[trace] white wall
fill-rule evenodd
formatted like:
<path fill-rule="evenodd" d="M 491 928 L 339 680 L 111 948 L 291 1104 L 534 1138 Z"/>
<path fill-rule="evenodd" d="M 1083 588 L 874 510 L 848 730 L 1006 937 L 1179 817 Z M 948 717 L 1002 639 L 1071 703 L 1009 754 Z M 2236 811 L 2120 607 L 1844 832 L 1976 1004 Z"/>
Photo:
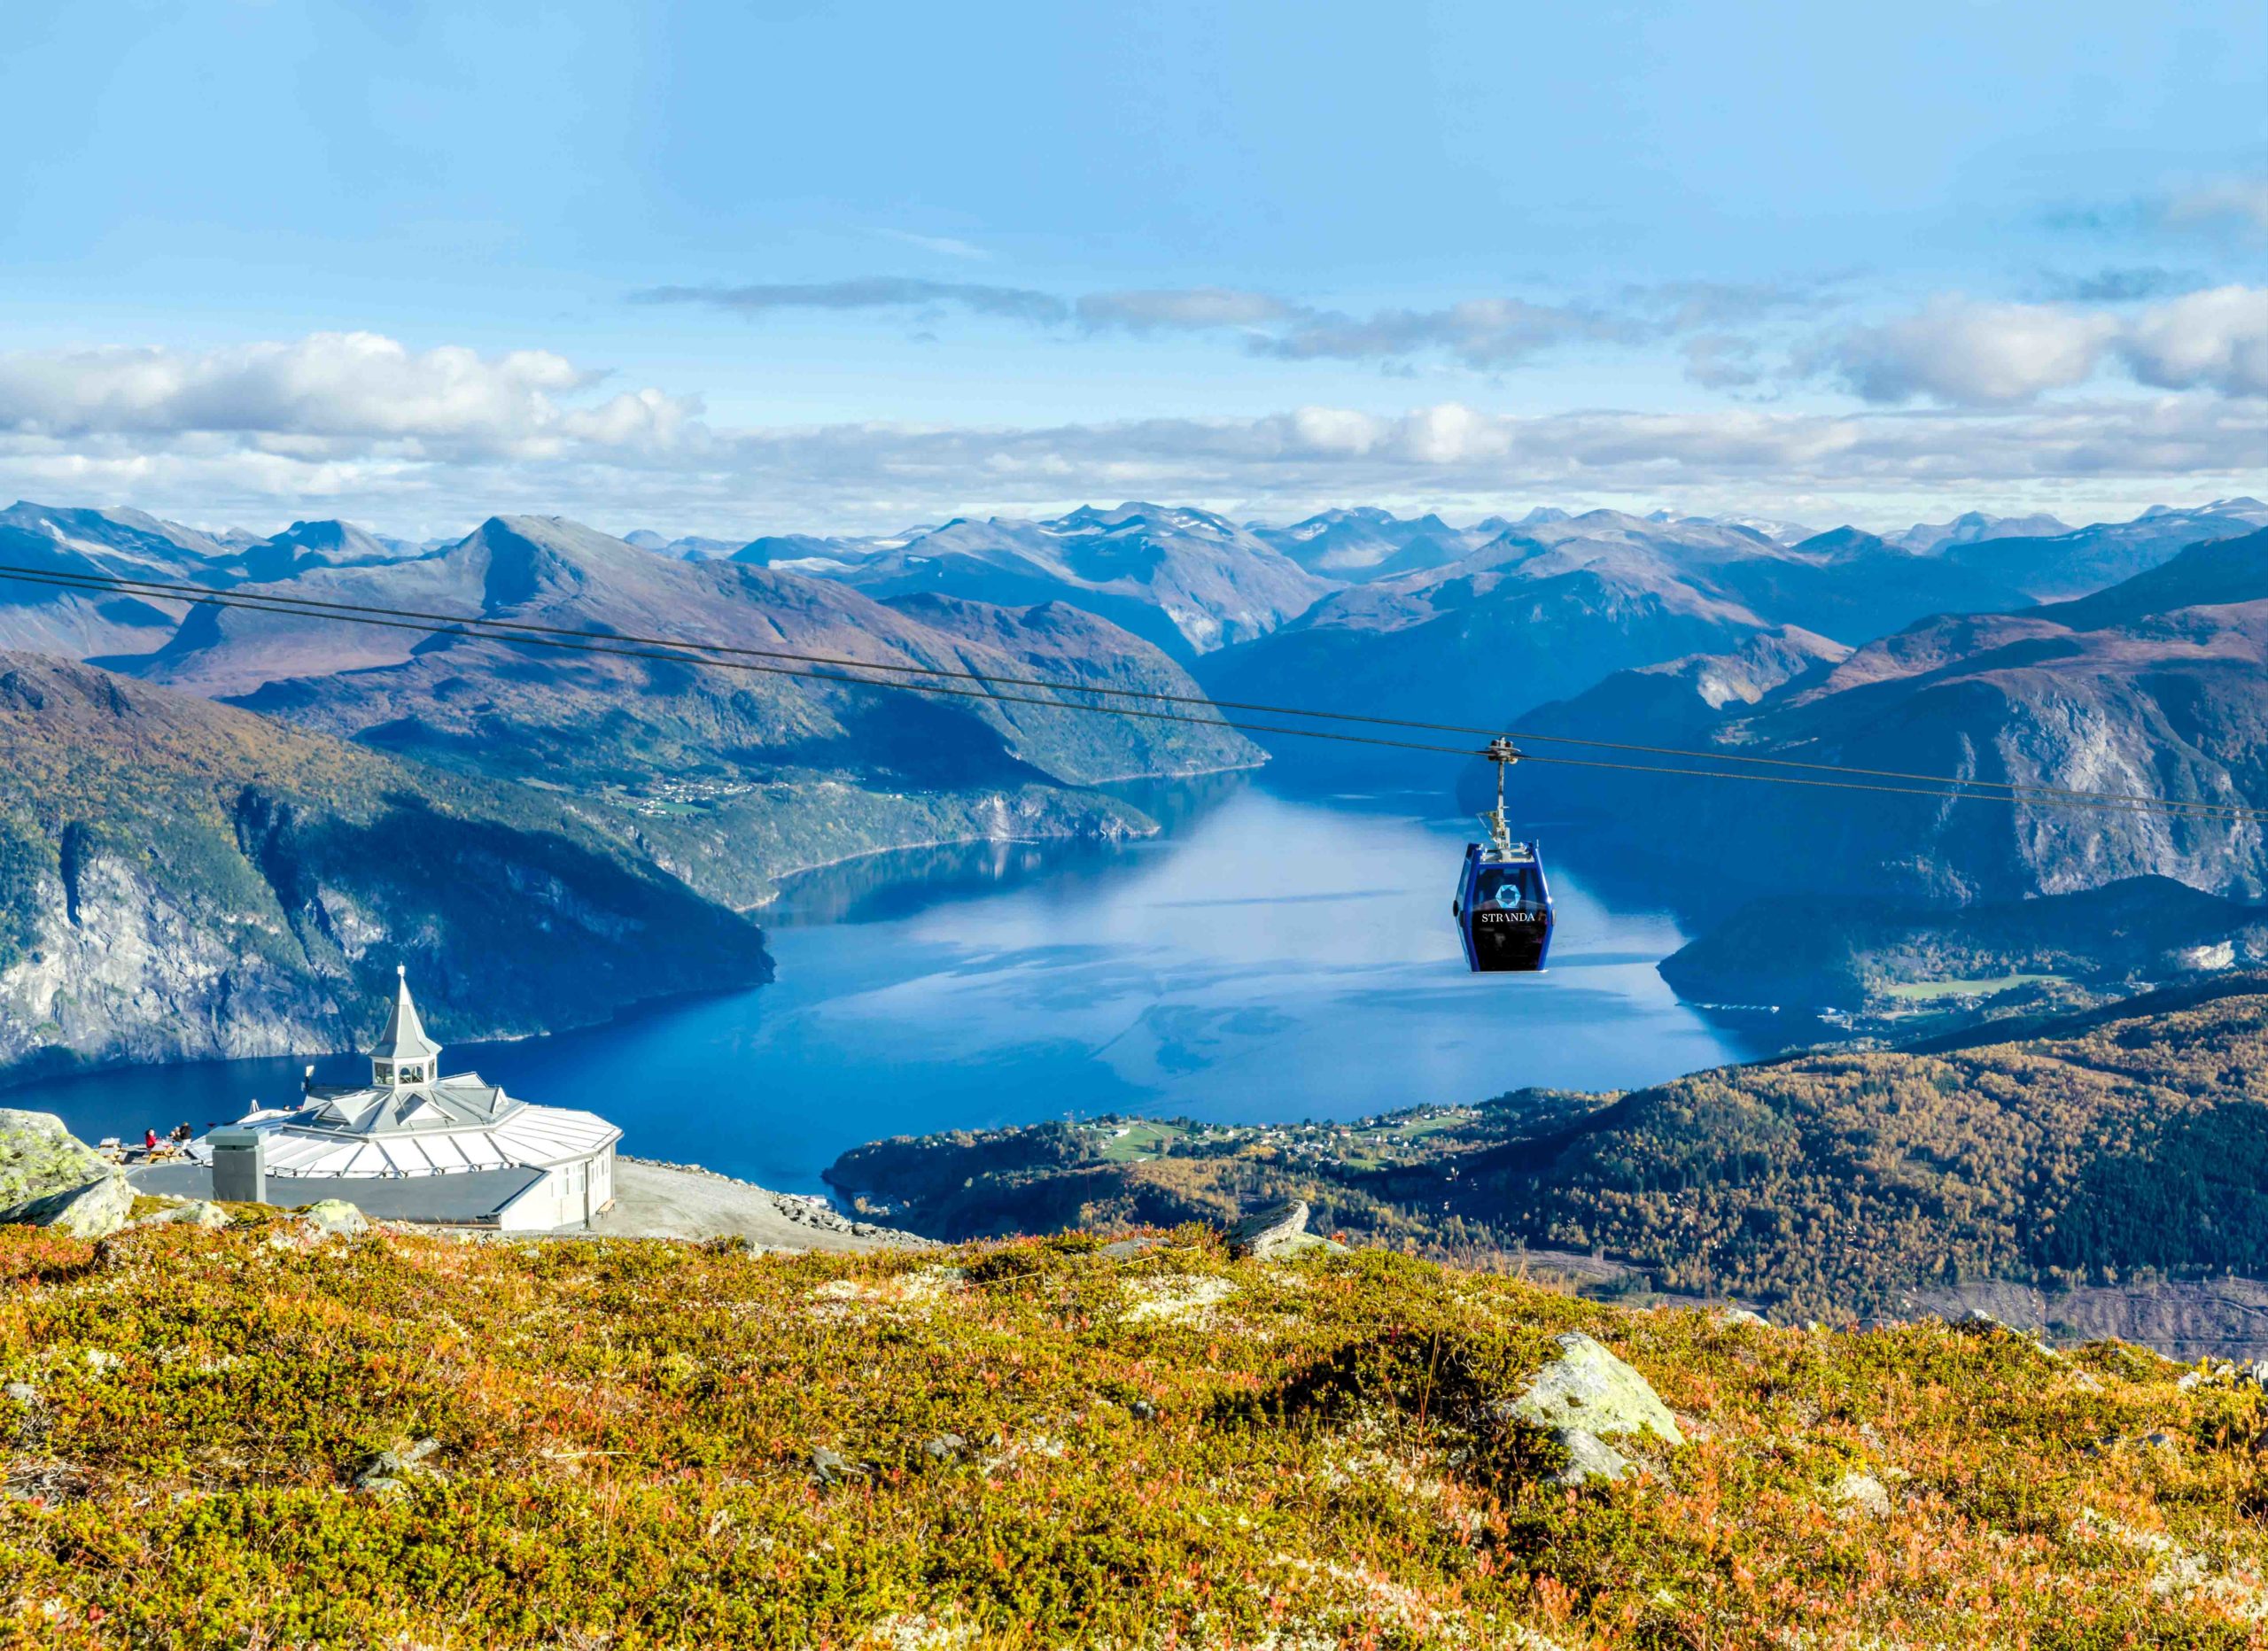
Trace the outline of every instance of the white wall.
<path fill-rule="evenodd" d="M 499 1229 L 509 1231 L 543 1231 L 581 1227 L 611 1200 L 615 1150 L 611 1143 L 594 1157 L 551 1167 L 541 1180 L 529 1187 L 499 1213 Z"/>

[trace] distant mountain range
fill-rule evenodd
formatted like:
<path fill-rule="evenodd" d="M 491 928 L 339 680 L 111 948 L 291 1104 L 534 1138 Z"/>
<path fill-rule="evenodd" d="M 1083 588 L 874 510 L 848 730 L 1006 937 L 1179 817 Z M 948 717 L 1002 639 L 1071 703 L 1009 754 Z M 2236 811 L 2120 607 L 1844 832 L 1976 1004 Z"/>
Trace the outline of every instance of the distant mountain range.
<path fill-rule="evenodd" d="M 458 540 L 410 543 L 336 522 L 302 521 L 275 535 L 201 531 L 136 512 L 19 504 L 0 514 L 0 564 L 79 572 L 799 653 L 1465 725 L 1753 749 L 1915 771 L 1969 771 L 2208 797 L 2268 797 L 2245 745 L 2261 719 L 2259 500 L 2236 498 L 2092 526 L 1970 513 L 1885 536 L 1762 520 L 1537 508 L 1465 526 L 1366 507 L 1331 509 L 1281 529 L 1192 508 L 1136 503 L 1043 519 L 959 519 L 881 539 L 614 537 L 558 518 L 494 517 Z M 213 608 L 167 595 L 110 596 L 0 580 L 0 647 L 79 660 L 472 778 L 572 793 L 595 828 L 726 905 L 761 903 L 780 871 L 908 842 L 1146 828 L 1137 813 L 1089 788 L 1115 778 L 1184 774 L 1261 761 L 1244 736 L 1177 723 L 1099 717 L 1008 698 L 875 694 L 783 675 L 636 661 Z M 2154 873 L 2249 899 L 2268 874 L 2255 838 L 2195 821 L 1959 808 L 1924 818 L 1895 797 L 1866 810 L 1774 789 L 1647 779 L 1524 771 L 1524 797 L 1639 841 L 1674 807 L 1673 857 L 1702 858 L 1730 896 L 1744 879 L 1933 903 L 2007 898 Z M 1342 775 L 1374 775 L 1390 757 L 1375 747 L 1324 748 Z M 1330 773 L 1311 742 L 1278 738 L 1278 753 Z"/>
<path fill-rule="evenodd" d="M 15 938 L 0 950 L 0 1068 L 326 1048 L 384 959 L 421 959 L 444 996 L 482 978 L 482 939 L 526 957 L 494 965 L 490 1009 L 464 1008 L 458 1030 L 488 1035 L 584 1023 L 649 996 L 763 978 L 761 937 L 736 911 L 765 902 L 782 873 L 889 848 L 973 840 L 1142 833 L 1154 824 L 1095 784 L 1253 765 L 1262 755 L 1239 734 L 1185 722 L 1101 717 L 1058 708 L 1046 693 L 931 677 L 943 694 L 884 693 L 815 678 L 792 660 L 733 669 L 159 599 L 144 601 L 0 581 L 0 629 L 19 689 L 1 721 L 0 919 Z M 1198 696 L 1197 686 L 1161 652 L 1089 613 L 1053 601 L 1013 610 L 928 593 L 882 601 L 849 586 L 734 560 L 674 561 L 558 518 L 498 517 L 445 547 L 392 544 L 333 523 L 302 523 L 266 541 L 200 535 L 135 515 L 18 508 L 0 562 L 175 582 L 188 587 L 812 655 L 843 661 Z M 576 988 L 548 996 L 530 984 L 581 957 Z M 650 956 L 672 929 L 688 936 L 682 965 Z M 456 913 L 440 901 L 452 878 L 477 886 Z"/>
<path fill-rule="evenodd" d="M 777 872 L 899 843 L 1070 829 L 1125 830 L 1134 818 L 1107 802 L 1065 792 L 1114 779 L 1208 771 L 1256 763 L 1260 754 L 1239 736 L 1184 724 L 1099 717 L 972 691 L 964 682 L 951 694 L 882 694 L 787 674 L 612 657 L 490 639 L 369 628 L 232 608 L 193 608 L 161 648 L 102 661 L 113 669 L 417 759 L 499 779 L 574 788 L 636 826 L 661 861 L 711 896 L 738 905 L 762 899 Z M 1087 614 L 1056 602 L 1014 612 L 927 594 L 884 603 L 847 586 L 733 561 L 672 562 L 558 518 L 494 517 L 454 546 L 394 563 L 319 568 L 262 588 L 272 595 L 540 624 L 564 630 L 697 640 L 834 658 L 1195 694 L 1195 685 L 1154 649 Z M 881 799 L 913 793 L 895 812 Z"/>
<path fill-rule="evenodd" d="M 1797 629 L 1844 645 L 1865 640 L 1933 613 L 1991 611 L 2027 605 L 2016 585 L 1944 557 L 1917 554 L 1847 527 L 1786 545 L 1752 528 L 1699 519 L 1666 521 L 1596 511 L 1511 527 L 1447 564 L 1340 589 L 1271 634 L 1200 661 L 1196 673 L 1217 699 L 1305 705 L 1424 720 L 1487 723 L 1550 699 L 1580 693 L 1609 673 L 1692 655 L 1732 652 L 1751 638 Z M 1328 752 L 1301 760 L 1328 763 Z"/>
<path fill-rule="evenodd" d="M 1703 749 L 1899 772 L 1939 774 L 2207 803 L 2268 802 L 2268 531 L 2189 546 L 2163 564 L 2083 600 L 2006 613 L 1938 616 L 1814 665 L 1757 697 L 1708 703 L 1694 685 L 1713 671 L 1705 660 L 1627 673 L 1518 718 L 1526 732 L 1612 739 L 1635 727 L 1661 731 Z M 1647 841 L 1669 858 L 1709 865 L 1720 884 L 1788 885 L 1922 903 L 1956 904 L 2093 888 L 2129 877 L 2161 874 L 2217 894 L 2256 900 L 2268 887 L 2268 848 L 2256 824 L 2138 810 L 1875 796 L 1854 807 L 1849 796 L 1778 787 L 1542 770 L 1529 784 L 1538 808 L 1581 811 L 1591 830 Z M 1654 830 L 1666 807 L 1674 808 L 1677 831 Z"/>

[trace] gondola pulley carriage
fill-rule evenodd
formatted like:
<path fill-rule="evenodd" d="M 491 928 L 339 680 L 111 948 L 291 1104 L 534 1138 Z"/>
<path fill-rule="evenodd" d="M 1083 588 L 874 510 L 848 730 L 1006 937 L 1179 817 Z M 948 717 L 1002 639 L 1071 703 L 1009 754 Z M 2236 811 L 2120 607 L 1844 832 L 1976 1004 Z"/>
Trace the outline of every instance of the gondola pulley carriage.
<path fill-rule="evenodd" d="M 1504 773 L 1523 755 L 1505 738 L 1499 736 L 1481 753 L 1496 765 L 1496 804 L 1493 812 L 1480 816 L 1489 833 L 1487 843 L 1468 843 L 1458 892 L 1452 906 L 1470 970 L 1476 972 L 1539 973 L 1546 968 L 1553 926 L 1552 901 L 1537 841 L 1512 840 L 1504 812 Z"/>

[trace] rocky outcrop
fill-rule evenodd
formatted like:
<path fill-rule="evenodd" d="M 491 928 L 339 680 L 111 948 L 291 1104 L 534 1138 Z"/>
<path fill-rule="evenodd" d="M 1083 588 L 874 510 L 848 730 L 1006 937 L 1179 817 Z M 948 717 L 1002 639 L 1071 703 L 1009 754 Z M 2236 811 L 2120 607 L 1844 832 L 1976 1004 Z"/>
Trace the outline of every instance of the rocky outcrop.
<path fill-rule="evenodd" d="M 180 1224 L 206 1230 L 217 1230 L 227 1228 L 230 1223 L 229 1215 L 220 1205 L 209 1200 L 192 1200 L 160 1208 L 137 1219 L 133 1224 L 139 1227 Z"/>
<path fill-rule="evenodd" d="M 1306 1230 L 1311 1209 L 1304 1199 L 1274 1204 L 1244 1216 L 1229 1229 L 1228 1243 L 1231 1254 L 1242 1259 L 1280 1260 L 1308 1253 L 1346 1253 L 1346 1245 Z"/>
<path fill-rule="evenodd" d="M 243 913 L 262 933 L 248 946 L 245 922 L 216 923 L 210 907 L 165 886 L 126 855 L 89 845 L 70 861 L 70 876 L 41 877 L 32 891 L 33 939 L 21 959 L 0 973 L 0 1068 L 64 1050 L 106 1063 L 233 1058 L 345 1046 L 352 1035 L 329 983 L 290 965 L 259 940 L 273 941 L 289 933 L 278 911 Z"/>
<path fill-rule="evenodd" d="M 368 1230 L 369 1222 L 358 1206 L 341 1199 L 330 1198 L 318 1201 L 299 1213 L 299 1221 L 309 1235 L 320 1238 L 352 1238 Z"/>
<path fill-rule="evenodd" d="M 134 1201 L 132 1190 L 118 1169 L 70 1134 L 55 1114 L 0 1108 L 0 1223 L 46 1226 L 72 1236 L 89 1240 L 106 1236 L 126 1224 Z"/>
<path fill-rule="evenodd" d="M 80 1188 L 109 1174 L 113 1166 L 71 1135 L 56 1114 L 0 1107 L 0 1210 L 19 1205 L 54 1193 Z"/>
<path fill-rule="evenodd" d="M 108 1236 L 128 1224 L 134 1198 L 133 1190 L 123 1175 L 113 1171 L 80 1187 L 59 1191 L 0 1213 L 0 1223 L 48 1227 L 68 1236 L 89 1241 Z"/>
<path fill-rule="evenodd" d="M 1674 1447 L 1686 1442 L 1673 1415 L 1642 1375 L 1595 1339 L 1581 1332 L 1566 1332 L 1554 1338 L 1562 1356 L 1543 1367 L 1519 1396 L 1500 1407 L 1503 1416 L 1548 1432 L 1566 1451 L 1567 1461 L 1554 1477 L 1564 1484 L 1620 1478 L 1632 1469 L 1629 1461 L 1605 1441 L 1611 1438 L 1645 1435 Z"/>

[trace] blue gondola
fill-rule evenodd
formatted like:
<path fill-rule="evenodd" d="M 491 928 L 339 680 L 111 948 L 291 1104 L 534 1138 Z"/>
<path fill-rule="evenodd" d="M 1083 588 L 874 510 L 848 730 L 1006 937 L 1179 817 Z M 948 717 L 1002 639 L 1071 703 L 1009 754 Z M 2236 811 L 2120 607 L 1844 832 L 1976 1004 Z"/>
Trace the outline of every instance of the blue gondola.
<path fill-rule="evenodd" d="M 1512 841 L 1503 811 L 1504 771 L 1521 754 L 1501 736 L 1483 754 L 1497 765 L 1497 802 L 1494 812 L 1480 817 L 1490 830 L 1487 843 L 1468 843 L 1458 893 L 1452 905 L 1470 970 L 1475 972 L 1541 972 L 1546 967 L 1553 926 L 1553 905 L 1537 842 Z"/>

